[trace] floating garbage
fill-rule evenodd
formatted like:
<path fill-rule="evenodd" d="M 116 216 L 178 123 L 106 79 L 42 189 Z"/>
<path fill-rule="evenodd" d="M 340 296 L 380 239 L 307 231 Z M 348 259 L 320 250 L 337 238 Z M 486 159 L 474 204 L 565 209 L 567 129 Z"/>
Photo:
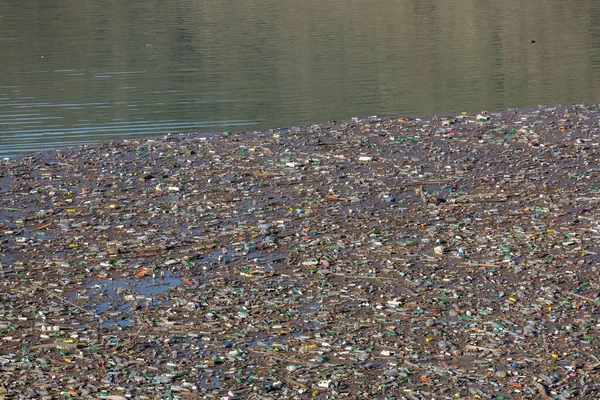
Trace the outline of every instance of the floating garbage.
<path fill-rule="evenodd" d="M 590 399 L 600 397 L 598 244 L 600 239 L 599 208 L 600 111 L 595 104 L 421 118 L 381 118 L 254 132 L 207 135 L 170 135 L 162 138 L 116 142 L 30 154 L 0 161 L 0 396 L 8 398 L 220 398 L 373 398 Z"/>

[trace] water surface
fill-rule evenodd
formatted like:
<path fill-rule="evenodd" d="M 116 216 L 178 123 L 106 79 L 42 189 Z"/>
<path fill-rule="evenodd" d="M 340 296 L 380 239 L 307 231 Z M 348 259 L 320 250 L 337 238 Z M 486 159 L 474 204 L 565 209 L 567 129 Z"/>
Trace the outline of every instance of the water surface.
<path fill-rule="evenodd" d="M 162 135 L 168 132 L 201 132 L 244 131 L 377 115 L 424 115 L 565 103 L 600 102 L 600 3 L 590 0 L 573 3 L 555 0 L 382 0 L 369 2 L 355 0 L 159 1 L 88 2 L 60 0 L 1 1 L 0 7 L 0 156 L 48 148 L 115 139 Z"/>

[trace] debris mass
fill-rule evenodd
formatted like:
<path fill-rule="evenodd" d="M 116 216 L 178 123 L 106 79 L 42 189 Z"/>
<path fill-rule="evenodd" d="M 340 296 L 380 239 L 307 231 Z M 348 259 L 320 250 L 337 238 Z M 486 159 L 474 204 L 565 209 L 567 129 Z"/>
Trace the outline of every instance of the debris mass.
<path fill-rule="evenodd" d="M 421 118 L 372 118 L 248 133 L 190 134 L 38 152 L 0 162 L 0 398 L 201 399 L 360 398 L 381 399 L 588 399 L 600 397 L 599 304 L 600 108 L 596 105 L 575 105 Z"/>

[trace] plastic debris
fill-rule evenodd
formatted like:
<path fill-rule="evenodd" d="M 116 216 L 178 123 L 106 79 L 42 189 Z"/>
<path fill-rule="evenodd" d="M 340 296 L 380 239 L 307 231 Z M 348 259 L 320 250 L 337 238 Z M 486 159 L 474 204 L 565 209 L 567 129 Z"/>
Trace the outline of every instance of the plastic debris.
<path fill-rule="evenodd" d="M 558 399 L 599 397 L 598 311 L 600 287 L 598 279 L 600 112 L 597 106 L 582 105 L 427 118 L 379 118 L 258 132 L 205 135 L 180 135 L 42 152 L 4 160 L 0 164 L 0 375 L 0 396 L 20 398 L 327 398 L 405 398 Z"/>

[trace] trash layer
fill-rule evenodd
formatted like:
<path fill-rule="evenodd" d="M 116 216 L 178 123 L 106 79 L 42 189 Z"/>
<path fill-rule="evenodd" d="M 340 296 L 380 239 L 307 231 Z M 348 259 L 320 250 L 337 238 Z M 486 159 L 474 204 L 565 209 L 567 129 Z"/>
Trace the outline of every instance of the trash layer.
<path fill-rule="evenodd" d="M 31 154 L 0 162 L 0 396 L 26 398 L 216 398 L 223 399 L 276 398 L 529 399 L 588 399 L 600 396 L 598 352 L 600 288 L 598 271 L 600 111 L 597 106 L 580 105 L 417 119 L 375 117 L 279 130 L 211 135 L 170 135 L 157 139 L 117 142 Z"/>

